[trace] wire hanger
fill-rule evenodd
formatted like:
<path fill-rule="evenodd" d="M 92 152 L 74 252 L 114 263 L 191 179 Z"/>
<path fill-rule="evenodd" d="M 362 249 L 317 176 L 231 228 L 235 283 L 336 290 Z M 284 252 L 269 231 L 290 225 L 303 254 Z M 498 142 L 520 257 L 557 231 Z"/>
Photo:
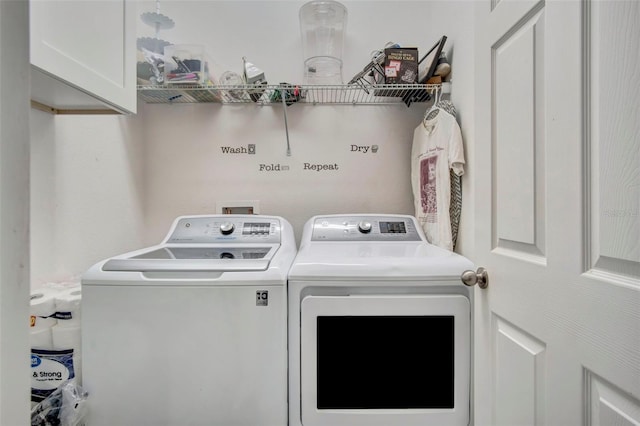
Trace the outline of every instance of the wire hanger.
<path fill-rule="evenodd" d="M 436 87 L 436 93 L 435 97 L 434 106 L 438 107 L 439 102 L 440 103 L 442 96 L 442 87 Z"/>
<path fill-rule="evenodd" d="M 431 107 L 425 114 L 423 120 L 423 124 L 426 128 L 426 122 L 435 118 L 438 114 L 440 110 L 440 108 L 438 104 L 440 100 L 441 93 L 441 90 L 438 86 L 435 90 L 435 96 L 434 101 Z"/>

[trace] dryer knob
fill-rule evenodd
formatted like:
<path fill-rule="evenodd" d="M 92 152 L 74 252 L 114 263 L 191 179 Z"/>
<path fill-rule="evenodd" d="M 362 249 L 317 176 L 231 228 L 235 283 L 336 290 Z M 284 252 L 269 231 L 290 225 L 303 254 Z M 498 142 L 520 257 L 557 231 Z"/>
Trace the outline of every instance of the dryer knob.
<path fill-rule="evenodd" d="M 358 225 L 358 230 L 362 233 L 368 233 L 371 231 L 372 227 L 371 223 L 366 221 L 360 221 Z"/>
<path fill-rule="evenodd" d="M 234 230 L 235 228 L 233 224 L 234 223 L 226 222 L 220 225 L 220 231 L 223 235 L 227 235 L 231 234 Z"/>

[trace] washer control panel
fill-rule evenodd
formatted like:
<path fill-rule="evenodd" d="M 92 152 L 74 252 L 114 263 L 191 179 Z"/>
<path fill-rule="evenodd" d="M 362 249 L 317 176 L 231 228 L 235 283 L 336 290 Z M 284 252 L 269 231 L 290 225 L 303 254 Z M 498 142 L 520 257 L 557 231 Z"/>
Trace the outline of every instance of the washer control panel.
<path fill-rule="evenodd" d="M 279 220 L 275 219 L 249 215 L 220 215 L 205 217 L 201 216 L 180 218 L 174 225 L 169 234 L 167 243 L 204 243 L 221 242 L 244 243 L 280 243 L 281 237 L 281 225 Z"/>
<path fill-rule="evenodd" d="M 422 241 L 421 235 L 417 230 L 415 219 L 410 216 L 400 215 L 381 216 L 361 215 L 330 216 L 319 216 L 314 219 L 311 241 Z"/>

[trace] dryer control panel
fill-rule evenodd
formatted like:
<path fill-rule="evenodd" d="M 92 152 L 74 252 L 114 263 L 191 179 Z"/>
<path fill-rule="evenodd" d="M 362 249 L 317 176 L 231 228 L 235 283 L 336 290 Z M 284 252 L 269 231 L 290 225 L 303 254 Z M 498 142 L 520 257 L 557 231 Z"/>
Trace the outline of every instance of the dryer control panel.
<path fill-rule="evenodd" d="M 311 241 L 424 241 L 417 229 L 417 224 L 412 216 L 398 215 L 383 216 L 365 215 L 350 215 L 332 216 L 319 216 L 314 219 Z"/>
<path fill-rule="evenodd" d="M 281 225 L 279 219 L 253 215 L 217 215 L 215 216 L 204 216 L 182 217 L 175 222 L 166 241 L 168 243 L 217 243 L 221 242 L 240 243 L 281 243 Z"/>

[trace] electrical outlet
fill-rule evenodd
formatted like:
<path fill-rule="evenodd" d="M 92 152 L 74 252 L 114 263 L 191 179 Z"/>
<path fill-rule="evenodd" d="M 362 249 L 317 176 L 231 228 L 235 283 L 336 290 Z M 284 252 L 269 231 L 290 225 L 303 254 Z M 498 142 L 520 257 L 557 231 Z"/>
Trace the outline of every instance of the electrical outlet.
<path fill-rule="evenodd" d="M 259 214 L 259 200 L 246 200 L 244 201 L 222 201 L 216 202 L 216 210 L 218 214 Z"/>

